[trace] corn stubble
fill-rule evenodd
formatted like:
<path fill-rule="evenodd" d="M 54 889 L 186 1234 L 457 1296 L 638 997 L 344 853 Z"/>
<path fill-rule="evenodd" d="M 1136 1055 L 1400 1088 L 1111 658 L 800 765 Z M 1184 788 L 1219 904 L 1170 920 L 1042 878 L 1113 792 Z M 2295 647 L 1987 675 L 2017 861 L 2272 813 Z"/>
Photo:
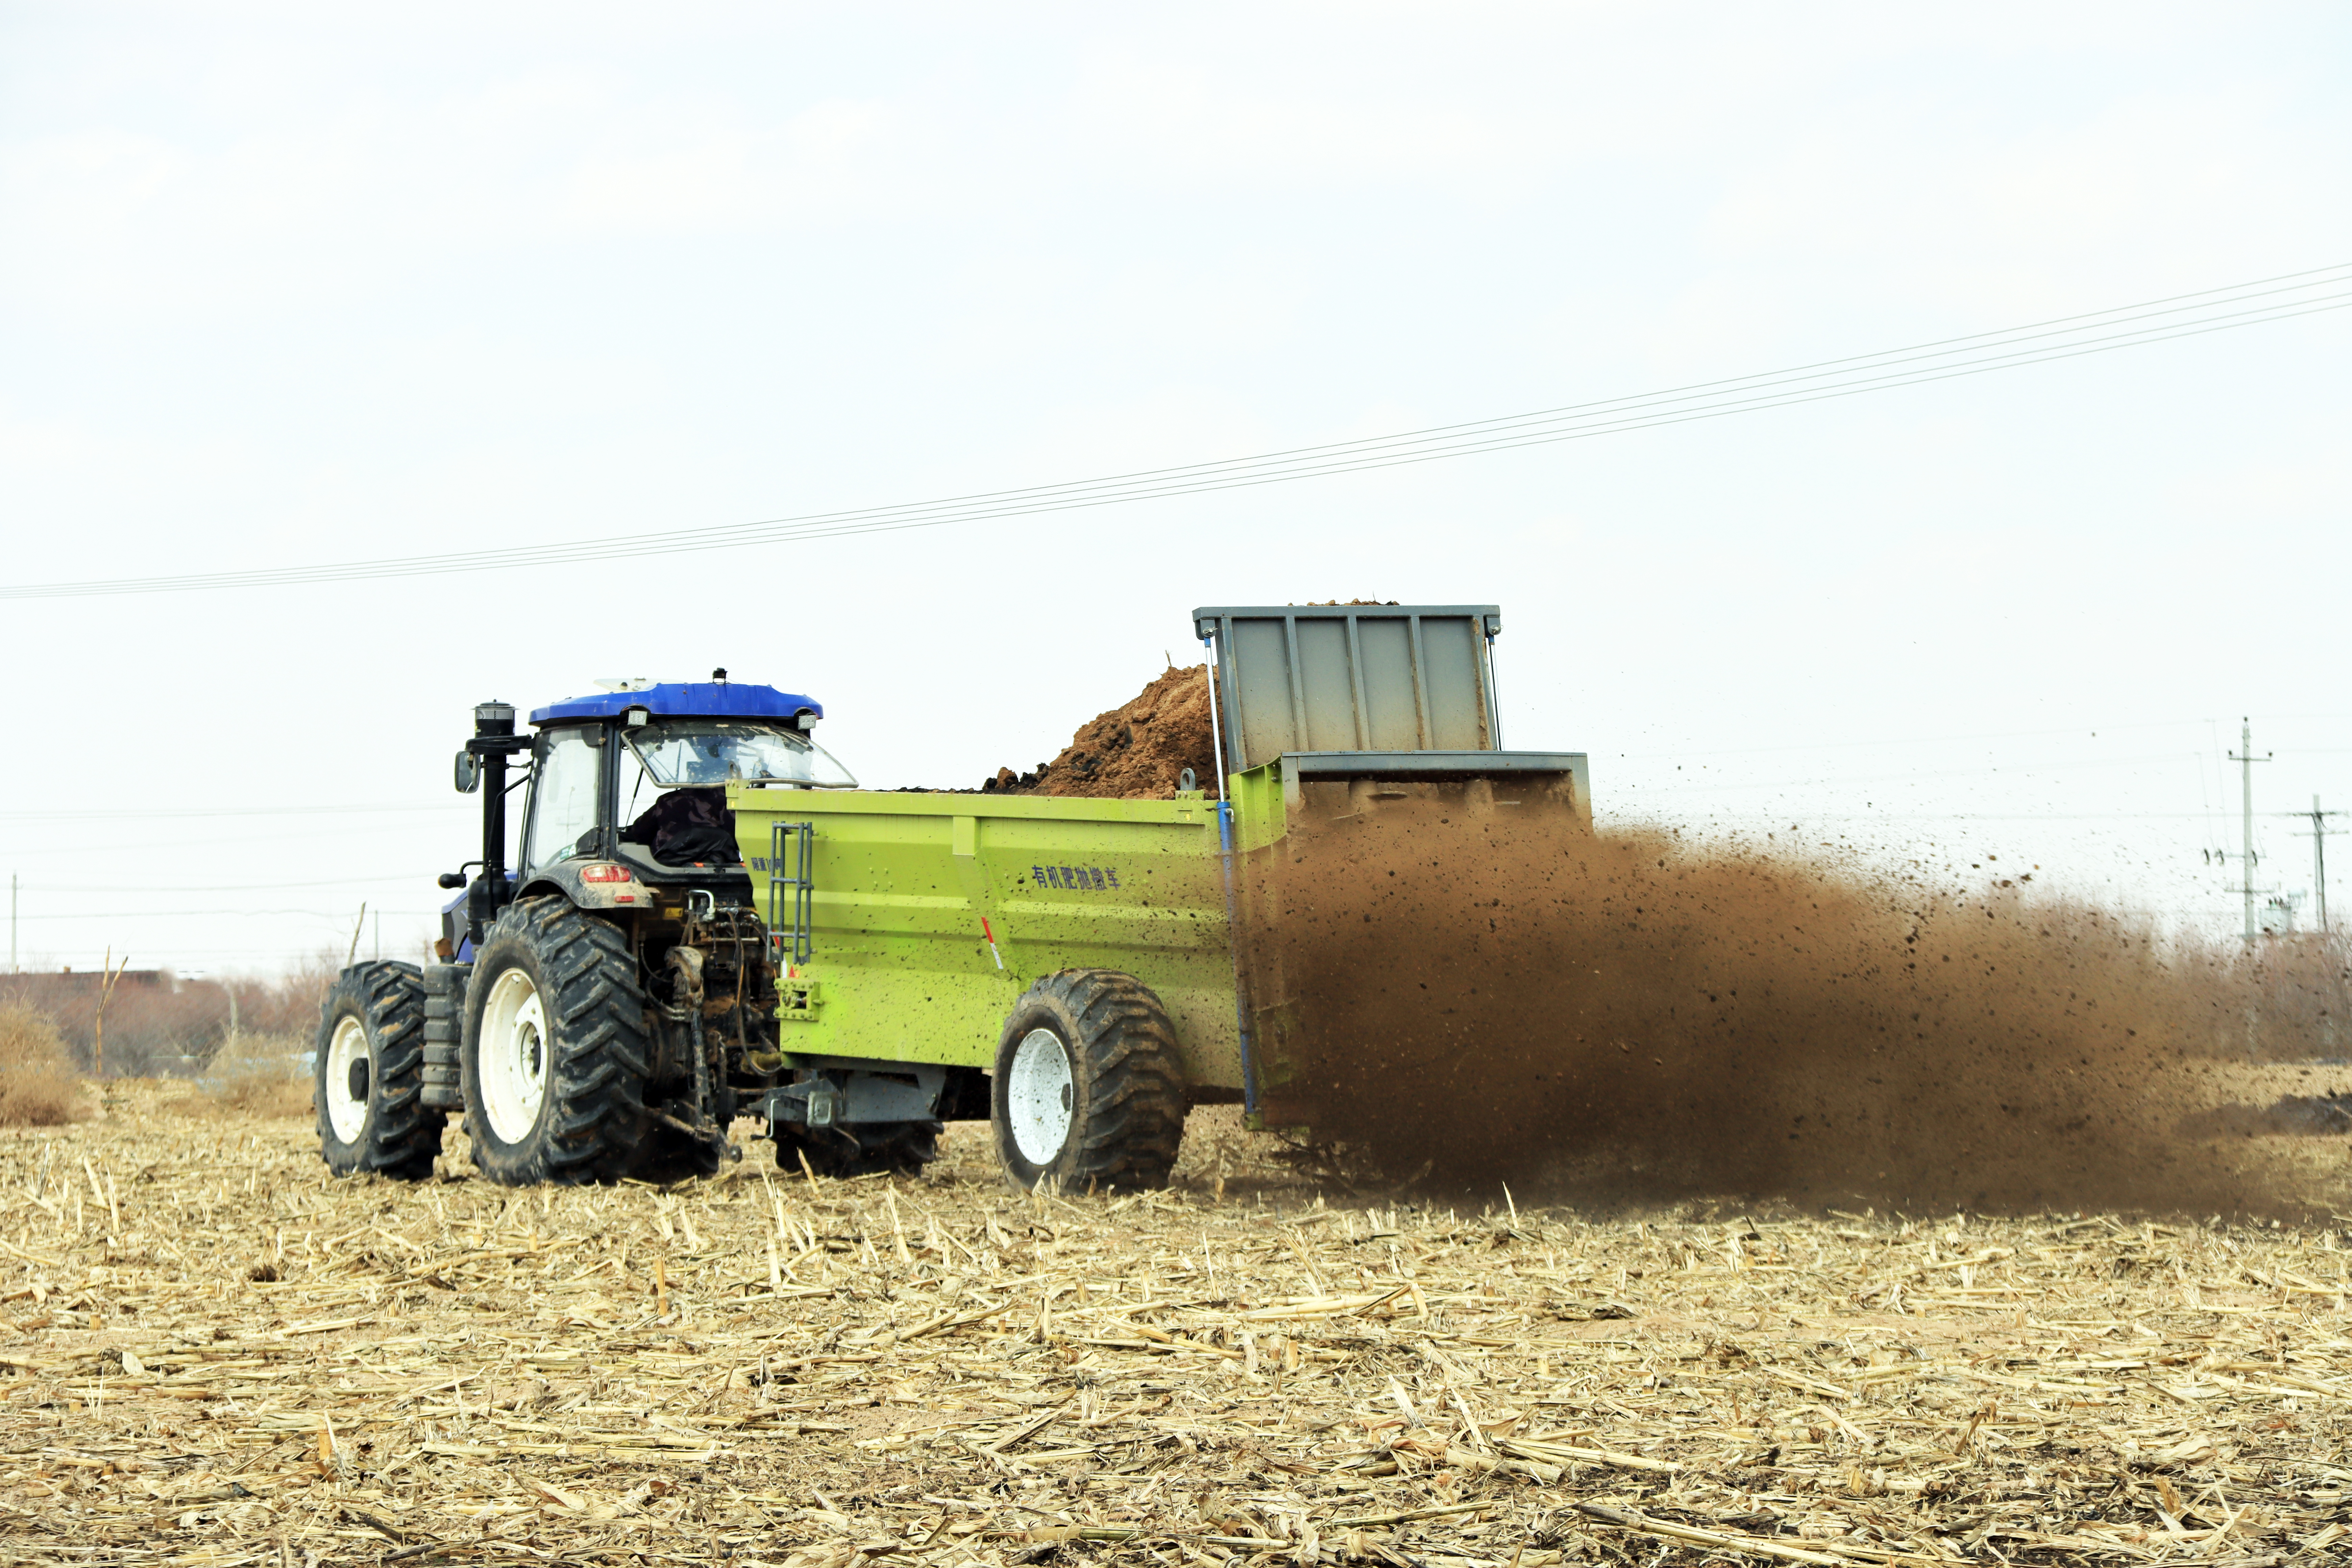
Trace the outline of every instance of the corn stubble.
<path fill-rule="evenodd" d="M 1202 1112 L 1172 1191 L 1120 1199 L 1012 1197 L 996 1178 L 979 1129 L 957 1128 L 929 1177 L 816 1182 L 772 1168 L 763 1144 L 719 1179 L 672 1188 L 502 1190 L 471 1179 L 457 1136 L 432 1183 L 327 1178 L 301 1120 L 173 1110 L 178 1089 L 116 1083 L 102 1121 L 0 1136 L 0 1542 L 18 1562 L 150 1563 L 719 1561 L 832 1568 L 886 1559 L 927 1564 L 1246 1562 L 1539 1568 L 1580 1563 L 2263 1562 L 2342 1550 L 2352 1369 L 2338 1231 L 2052 1216 L 1913 1219 L 1687 1204 L 1598 1222 L 1502 1198 L 1474 1211 L 1321 1194 L 1266 1163 L 1226 1111 Z"/>

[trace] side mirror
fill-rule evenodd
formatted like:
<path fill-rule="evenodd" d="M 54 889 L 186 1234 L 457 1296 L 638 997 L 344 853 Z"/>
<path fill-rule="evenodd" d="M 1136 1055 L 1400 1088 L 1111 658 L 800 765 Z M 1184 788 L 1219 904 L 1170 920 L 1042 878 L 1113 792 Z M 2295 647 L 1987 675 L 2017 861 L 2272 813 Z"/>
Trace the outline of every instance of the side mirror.
<path fill-rule="evenodd" d="M 436 879 L 437 884 L 442 889 L 454 889 L 466 887 L 467 879 L 462 872 L 441 873 Z"/>
<path fill-rule="evenodd" d="M 455 757 L 454 780 L 456 791 L 462 794 L 475 794 L 479 788 L 482 775 L 480 760 L 468 752 L 461 750 Z"/>

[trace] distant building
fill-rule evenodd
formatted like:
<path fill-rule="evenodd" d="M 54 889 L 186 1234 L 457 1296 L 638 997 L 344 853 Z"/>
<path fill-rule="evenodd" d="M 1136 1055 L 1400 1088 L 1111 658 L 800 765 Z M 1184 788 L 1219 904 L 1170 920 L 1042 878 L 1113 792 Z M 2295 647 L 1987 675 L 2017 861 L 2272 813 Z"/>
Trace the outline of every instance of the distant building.
<path fill-rule="evenodd" d="M 2295 934 L 2297 912 L 2305 897 L 2303 893 L 2272 894 L 2262 903 L 2259 918 L 2261 933 L 2269 936 L 2284 936 Z"/>
<path fill-rule="evenodd" d="M 41 974 L 29 972 L 23 977 L 39 981 L 44 988 L 71 994 L 87 991 L 95 994 L 104 984 L 106 977 L 95 970 L 76 971 L 63 966 L 55 974 Z M 164 969 L 122 970 L 116 981 L 117 992 L 128 988 L 144 988 L 177 992 L 177 978 L 173 972 Z"/>

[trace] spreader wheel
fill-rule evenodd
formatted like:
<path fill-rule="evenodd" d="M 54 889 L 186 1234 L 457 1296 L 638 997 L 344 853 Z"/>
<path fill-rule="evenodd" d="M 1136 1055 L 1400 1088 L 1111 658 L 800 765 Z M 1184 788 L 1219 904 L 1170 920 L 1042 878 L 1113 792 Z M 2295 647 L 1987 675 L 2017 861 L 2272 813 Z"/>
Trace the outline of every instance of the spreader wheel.
<path fill-rule="evenodd" d="M 338 977 L 323 1003 L 315 1051 L 314 1100 L 322 1158 L 337 1175 L 368 1171 L 413 1181 L 431 1176 L 446 1121 L 444 1112 L 422 1106 L 424 988 L 418 967 L 405 963 L 374 962 L 348 967 Z"/>
<path fill-rule="evenodd" d="M 1184 1076 L 1171 1022 L 1156 994 L 1133 976 L 1114 970 L 1065 970 L 1036 982 L 1012 1012 L 1001 1040 L 992 1079 L 992 1119 L 1000 1156 L 1008 1177 L 1024 1191 L 1046 1184 L 1058 1192 L 1154 1188 L 1165 1185 L 1177 1156 L 1188 1103 Z"/>

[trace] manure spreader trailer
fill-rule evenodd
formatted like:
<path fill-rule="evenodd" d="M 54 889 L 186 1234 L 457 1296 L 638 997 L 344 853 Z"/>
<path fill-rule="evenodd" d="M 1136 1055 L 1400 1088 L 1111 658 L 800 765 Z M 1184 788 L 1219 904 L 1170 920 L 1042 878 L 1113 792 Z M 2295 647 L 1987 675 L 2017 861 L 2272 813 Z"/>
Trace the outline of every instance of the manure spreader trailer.
<path fill-rule="evenodd" d="M 1502 622 L 1496 606 L 1366 605 L 1200 608 L 1193 625 L 1211 650 L 1222 787 L 1138 799 L 866 790 L 811 737 L 821 704 L 764 685 L 638 682 L 535 710 L 522 731 L 509 705 L 486 702 L 456 766 L 457 787 L 483 798 L 481 856 L 440 882 L 466 891 L 445 910 L 437 963 L 362 963 L 342 971 L 321 1010 L 315 1097 L 323 1158 L 333 1171 L 428 1176 L 450 1115 L 461 1114 L 478 1168 L 499 1184 L 673 1179 L 718 1170 L 738 1117 L 762 1123 L 783 1164 L 838 1174 L 921 1167 L 948 1120 L 989 1120 L 1006 1175 L 1024 1188 L 1148 1188 L 1168 1180 L 1190 1105 L 1239 1101 L 1254 1125 L 1312 1126 L 1317 1110 L 1296 1054 L 1299 1023 L 1276 963 L 1257 955 L 1278 901 L 1254 875 L 1302 820 L 1375 811 L 1382 799 L 1433 795 L 1460 803 L 1461 832 L 1492 811 L 1564 813 L 1590 826 L 1585 756 L 1500 750 L 1491 647 Z M 522 789 L 520 836 L 509 863 L 508 798 Z"/>

